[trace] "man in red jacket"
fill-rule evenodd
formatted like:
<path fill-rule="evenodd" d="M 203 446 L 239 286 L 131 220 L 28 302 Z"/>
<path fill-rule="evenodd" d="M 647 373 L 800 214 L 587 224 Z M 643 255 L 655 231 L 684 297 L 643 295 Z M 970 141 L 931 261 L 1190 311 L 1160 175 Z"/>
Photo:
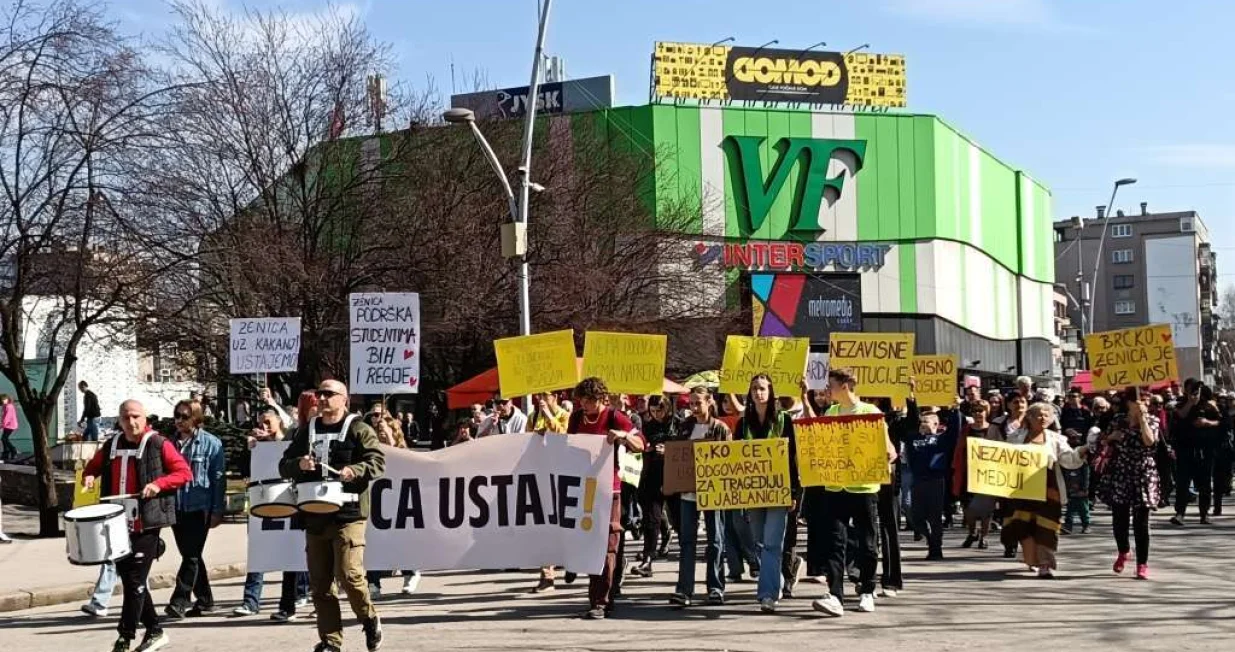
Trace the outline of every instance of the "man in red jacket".
<path fill-rule="evenodd" d="M 83 484 L 88 491 L 101 481 L 101 497 L 128 495 L 138 496 L 136 514 L 129 524 L 132 555 L 116 562 L 116 570 L 123 585 L 123 604 L 118 629 L 119 635 L 112 652 L 130 652 L 139 619 L 145 630 L 145 636 L 133 652 L 152 652 L 165 646 L 170 641 L 161 629 L 152 598 L 148 594 L 146 583 L 151 566 L 160 553 L 160 529 L 176 523 L 176 490 L 192 480 L 190 468 L 173 443 L 148 428 L 144 407 L 136 400 L 127 400 L 120 406 L 118 423 L 123 434 L 112 438 L 100 448 L 83 471 Z"/>

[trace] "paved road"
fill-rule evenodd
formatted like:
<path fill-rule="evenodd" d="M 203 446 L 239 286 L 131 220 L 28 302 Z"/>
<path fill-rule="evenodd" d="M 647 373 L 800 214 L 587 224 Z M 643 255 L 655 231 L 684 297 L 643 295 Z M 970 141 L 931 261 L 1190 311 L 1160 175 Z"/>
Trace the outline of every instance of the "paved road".
<path fill-rule="evenodd" d="M 841 619 L 821 619 L 811 612 L 808 599 L 788 600 L 777 615 L 758 614 L 750 582 L 729 587 L 730 604 L 720 608 L 669 609 L 663 602 L 676 576 L 676 562 L 659 562 L 654 579 L 630 581 L 618 617 L 600 623 L 575 619 L 587 600 L 582 583 L 542 598 L 521 596 L 534 580 L 533 573 L 437 573 L 426 576 L 415 598 L 385 598 L 380 604 L 389 650 L 591 650 L 632 651 L 723 650 L 803 652 L 846 646 L 864 652 L 891 650 L 1018 650 L 1049 648 L 1078 652 L 1089 650 L 1228 650 L 1235 635 L 1235 518 L 1227 517 L 1210 528 L 1172 529 L 1159 514 L 1154 523 L 1153 581 L 1141 582 L 1109 572 L 1113 551 L 1107 516 L 1102 514 L 1093 535 L 1064 538 L 1059 580 L 1039 581 L 994 551 L 957 550 L 958 536 L 949 536 L 947 561 L 926 563 L 921 545 L 906 541 L 907 591 L 894 599 L 880 599 L 876 614 L 850 613 Z M 311 622 L 271 625 L 264 614 L 251 619 L 210 618 L 167 626 L 176 651 L 243 652 L 311 649 L 316 639 Z M 114 620 L 88 621 L 67 605 L 6 614 L 0 621 L 5 648 L 33 652 L 108 650 L 114 638 Z M 240 597 L 239 581 L 223 584 L 219 599 L 230 608 Z M 363 650 L 363 639 L 358 627 L 350 628 L 346 650 Z M 806 583 L 800 592 L 812 597 L 821 593 L 822 586 Z M 167 590 L 154 592 L 161 607 L 168 598 Z M 396 591 L 399 580 L 391 579 L 386 588 Z"/>

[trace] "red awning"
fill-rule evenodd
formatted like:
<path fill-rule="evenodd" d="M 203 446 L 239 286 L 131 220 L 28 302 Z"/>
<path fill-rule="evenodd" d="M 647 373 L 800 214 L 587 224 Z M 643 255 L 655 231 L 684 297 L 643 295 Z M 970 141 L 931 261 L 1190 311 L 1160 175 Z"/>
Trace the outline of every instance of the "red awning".
<path fill-rule="evenodd" d="M 1092 387 L 1092 375 L 1090 370 L 1078 370 L 1072 379 L 1070 387 L 1080 389 L 1083 394 L 1091 394 L 1095 393 Z M 1177 384 L 1177 382 L 1168 380 L 1155 383 L 1149 386 L 1149 391 L 1157 391 L 1165 389 Z"/>
<path fill-rule="evenodd" d="M 500 390 L 498 371 L 496 367 L 485 371 L 448 389 L 447 394 L 448 409 L 464 409 L 475 403 L 483 403 L 493 398 Z M 663 384 L 662 392 L 666 394 L 680 394 L 688 392 L 686 388 L 672 380 L 665 378 Z M 582 358 L 577 358 L 578 369 L 582 370 Z"/>

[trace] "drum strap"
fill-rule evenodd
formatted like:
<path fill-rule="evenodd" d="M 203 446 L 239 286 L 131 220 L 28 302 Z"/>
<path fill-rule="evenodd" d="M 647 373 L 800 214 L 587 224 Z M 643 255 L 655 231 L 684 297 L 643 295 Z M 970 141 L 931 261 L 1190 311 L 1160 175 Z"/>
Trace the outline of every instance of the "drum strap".
<path fill-rule="evenodd" d="M 122 494 L 127 492 L 127 484 L 130 462 L 133 457 L 140 461 L 144 453 L 145 446 L 152 434 L 148 430 L 142 437 L 137 449 L 119 449 L 119 438 L 124 436 L 120 435 L 112 440 L 111 461 L 119 458 L 123 461 L 120 466 L 119 489 L 118 493 Z"/>
<path fill-rule="evenodd" d="M 336 441 L 343 441 L 346 437 L 352 421 L 357 417 L 353 414 L 349 414 L 343 421 L 342 427 L 338 433 L 323 433 L 319 435 L 316 430 L 315 426 L 320 417 L 309 421 L 309 440 L 310 448 L 318 462 L 322 462 L 322 476 L 324 480 L 328 478 L 325 464 L 329 464 L 329 453 L 330 443 Z"/>

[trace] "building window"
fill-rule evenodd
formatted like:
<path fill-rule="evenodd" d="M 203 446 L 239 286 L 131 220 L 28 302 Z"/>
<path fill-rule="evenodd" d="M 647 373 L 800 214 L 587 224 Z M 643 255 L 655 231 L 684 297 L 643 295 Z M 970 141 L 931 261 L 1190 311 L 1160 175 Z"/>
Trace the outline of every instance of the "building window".
<path fill-rule="evenodd" d="M 1129 289 L 1134 288 L 1134 275 L 1116 275 L 1114 278 L 1114 289 Z"/>
<path fill-rule="evenodd" d="M 1134 301 L 1123 300 L 1121 301 L 1116 301 L 1114 305 L 1114 311 L 1116 315 L 1130 315 L 1135 314 L 1136 310 Z"/>
<path fill-rule="evenodd" d="M 1130 249 L 1112 250 L 1112 263 L 1129 263 L 1133 262 L 1133 250 Z"/>
<path fill-rule="evenodd" d="M 1132 226 L 1128 224 L 1118 224 L 1112 226 L 1112 237 L 1117 238 L 1126 238 L 1132 236 Z"/>

